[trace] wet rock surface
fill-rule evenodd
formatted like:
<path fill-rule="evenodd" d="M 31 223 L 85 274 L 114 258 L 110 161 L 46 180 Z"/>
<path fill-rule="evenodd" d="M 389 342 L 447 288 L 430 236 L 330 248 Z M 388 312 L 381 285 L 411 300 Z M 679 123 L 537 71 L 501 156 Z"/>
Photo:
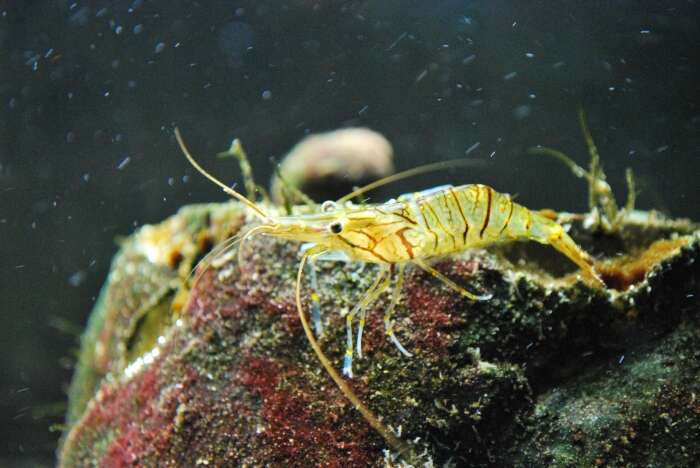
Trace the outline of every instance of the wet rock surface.
<path fill-rule="evenodd" d="M 462 285 L 495 294 L 489 302 L 470 302 L 417 269 L 409 269 L 402 300 L 395 314 L 397 335 L 414 356 L 406 359 L 385 337 L 381 313 L 390 300 L 384 296 L 370 309 L 361 358 L 355 363 L 354 391 L 404 440 L 411 441 L 421 462 L 464 466 L 692 466 L 700 456 L 700 329 L 698 317 L 700 234 L 691 222 L 665 220 L 648 213 L 635 212 L 615 234 L 594 234 L 584 229 L 577 216 L 570 216 L 571 236 L 600 260 L 608 290 L 595 290 L 579 281 L 568 260 L 552 249 L 524 243 L 468 252 L 440 260 L 435 267 Z M 70 411 L 59 458 L 64 466 L 93 463 L 155 465 L 238 464 L 269 465 L 379 465 L 399 462 L 323 371 L 306 340 L 294 306 L 294 286 L 299 246 L 260 236 L 244 244 L 239 265 L 236 249 L 218 256 L 193 282 L 188 270 L 215 244 L 248 228 L 244 210 L 236 203 L 188 207 L 160 225 L 142 228 L 124 242 L 84 337 L 80 362 L 71 389 Z M 339 369 L 342 364 L 345 332 L 343 316 L 373 280 L 374 265 L 319 263 L 318 276 L 325 332 L 319 343 Z M 307 300 L 312 288 L 307 281 L 302 288 Z"/>

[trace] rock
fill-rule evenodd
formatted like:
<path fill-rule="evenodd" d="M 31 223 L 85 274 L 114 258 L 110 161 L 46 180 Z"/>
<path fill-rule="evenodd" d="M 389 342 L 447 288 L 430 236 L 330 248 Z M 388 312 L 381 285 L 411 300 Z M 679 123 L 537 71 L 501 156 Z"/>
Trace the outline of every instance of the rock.
<path fill-rule="evenodd" d="M 700 233 L 692 222 L 665 220 L 651 213 L 635 212 L 612 235 L 587 232 L 578 215 L 565 216 L 575 240 L 601 260 L 601 271 L 610 290 L 594 290 L 579 280 L 573 266 L 555 250 L 528 242 L 466 252 L 438 261 L 437 269 L 472 290 L 493 292 L 491 301 L 473 302 L 460 297 L 425 273 L 409 268 L 403 298 L 396 312 L 396 332 L 413 357 L 403 357 L 384 335 L 381 312 L 390 299 L 385 296 L 371 308 L 364 340 L 364 358 L 356 360 L 352 386 L 359 397 L 416 450 L 418 462 L 464 466 L 692 466 L 700 457 L 700 335 L 699 321 Z M 307 343 L 294 306 L 294 288 L 299 246 L 260 235 L 243 244 L 239 263 L 236 249 L 215 256 L 191 280 L 187 272 L 217 243 L 246 229 L 250 222 L 238 202 L 187 207 L 160 225 L 143 227 L 124 242 L 90 320 L 70 394 L 70 407 L 59 457 L 61 465 L 286 465 L 378 466 L 399 461 L 330 380 Z M 325 332 L 319 343 L 339 369 L 342 362 L 345 332 L 343 314 L 370 284 L 375 266 L 362 264 L 320 263 L 318 274 Z M 308 280 L 302 288 L 307 299 L 311 292 Z"/>
<path fill-rule="evenodd" d="M 353 186 L 361 186 L 370 181 L 391 175 L 394 171 L 392 144 L 381 134 L 368 128 L 352 127 L 322 133 L 309 135 L 294 146 L 279 164 L 278 173 L 283 178 L 285 183 L 278 177 L 273 177 L 270 186 L 270 195 L 275 204 L 282 205 L 288 201 L 303 203 L 305 199 L 298 199 L 294 193 L 286 193 L 289 188 L 301 190 L 319 203 L 328 199 L 336 199 L 352 190 Z"/>

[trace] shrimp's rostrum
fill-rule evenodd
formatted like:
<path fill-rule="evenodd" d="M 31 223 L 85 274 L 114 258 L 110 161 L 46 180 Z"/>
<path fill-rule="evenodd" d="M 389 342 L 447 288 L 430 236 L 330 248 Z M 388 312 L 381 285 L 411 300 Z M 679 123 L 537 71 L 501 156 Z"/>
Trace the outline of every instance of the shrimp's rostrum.
<path fill-rule="evenodd" d="M 263 234 L 310 244 L 303 254 L 297 275 L 296 298 L 298 313 L 309 342 L 326 370 L 344 394 L 394 449 L 405 453 L 407 449 L 355 395 L 321 350 L 306 319 L 301 299 L 301 283 L 304 266 L 314 258 L 344 259 L 379 264 L 379 271 L 370 288 L 346 316 L 347 334 L 343 373 L 352 378 L 352 364 L 354 352 L 361 353 L 361 343 L 366 311 L 381 294 L 392 287 L 392 276 L 396 276 L 390 304 L 383 316 L 387 336 L 404 355 L 411 356 L 394 335 L 391 317 L 400 295 L 406 264 L 413 264 L 431 274 L 452 289 L 473 300 L 489 300 L 490 295 L 471 292 L 449 279 L 429 264 L 429 260 L 468 249 L 507 241 L 530 240 L 551 245 L 580 267 L 586 279 L 597 286 L 604 286 L 589 255 L 580 248 L 558 223 L 513 201 L 509 195 L 500 193 L 485 185 L 445 186 L 401 197 L 382 204 L 357 205 L 344 201 L 365 190 L 361 189 L 335 203 L 328 201 L 318 213 L 289 216 L 275 216 L 216 179 L 199 166 L 189 153 L 176 129 L 176 136 L 183 151 L 194 167 L 226 192 L 251 208 L 262 222 L 247 234 Z M 356 341 L 353 340 L 353 324 L 356 316 L 359 320 Z M 315 292 L 311 296 L 314 308 L 318 308 L 318 298 Z M 318 322 L 315 329 L 322 330 Z"/>

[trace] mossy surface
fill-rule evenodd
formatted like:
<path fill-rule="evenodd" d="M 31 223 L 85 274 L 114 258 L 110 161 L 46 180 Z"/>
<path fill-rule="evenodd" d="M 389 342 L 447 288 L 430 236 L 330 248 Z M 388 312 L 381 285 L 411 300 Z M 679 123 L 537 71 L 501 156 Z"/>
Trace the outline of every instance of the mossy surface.
<path fill-rule="evenodd" d="M 490 302 L 473 302 L 459 297 L 427 274 L 409 268 L 403 298 L 396 312 L 396 333 L 414 357 L 404 358 L 385 336 L 380 318 L 390 299 L 384 296 L 371 308 L 363 342 L 364 357 L 355 362 L 354 392 L 405 440 L 411 440 L 424 460 L 463 466 L 634 466 L 647 461 L 653 466 L 690 466 L 697 459 L 700 419 L 698 296 L 700 277 L 700 236 L 692 223 L 658 220 L 639 215 L 640 220 L 622 227 L 618 237 L 590 235 L 574 219 L 571 234 L 587 248 L 611 260 L 606 273 L 610 286 L 624 284 L 624 290 L 593 290 L 559 266 L 568 261 L 556 251 L 521 245 L 465 253 L 438 261 L 436 268 L 472 290 L 493 292 Z M 294 283 L 298 261 L 298 245 L 260 236 L 245 243 L 241 257 L 224 253 L 193 284 L 187 278 L 187 270 L 217 242 L 246 228 L 244 211 L 235 203 L 188 207 L 151 231 L 141 230 L 125 242 L 86 331 L 80 363 L 71 390 L 71 408 L 60 456 L 62 465 L 100 464 L 179 465 L 213 464 L 290 465 L 383 465 L 385 443 L 364 421 L 326 375 L 306 341 L 294 305 Z M 371 283 L 375 267 L 361 264 L 319 263 L 318 276 L 325 331 L 319 343 L 339 369 L 342 363 L 345 332 L 343 315 Z M 659 239 L 675 239 L 673 247 L 644 257 L 650 246 Z M 615 283 L 635 260 L 635 280 Z M 170 304 L 171 317 L 163 316 L 164 305 Z M 302 286 L 308 299 L 310 283 Z"/>

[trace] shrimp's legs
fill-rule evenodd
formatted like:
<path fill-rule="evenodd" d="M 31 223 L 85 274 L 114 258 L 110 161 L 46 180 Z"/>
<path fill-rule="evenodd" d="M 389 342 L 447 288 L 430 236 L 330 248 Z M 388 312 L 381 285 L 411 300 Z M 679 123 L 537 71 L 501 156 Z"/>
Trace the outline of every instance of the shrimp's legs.
<path fill-rule="evenodd" d="M 228 150 L 217 154 L 217 157 L 222 158 L 227 158 L 232 157 L 238 160 L 244 181 L 244 185 L 246 189 L 247 198 L 254 201 L 258 192 L 264 194 L 265 201 L 268 201 L 267 196 L 255 182 L 253 177 L 252 170 L 247 154 L 243 147 L 241 142 L 238 138 L 234 138 Z"/>
<path fill-rule="evenodd" d="M 419 267 L 435 277 L 452 289 L 458 292 L 463 296 L 475 301 L 483 301 L 491 299 L 493 296 L 492 294 L 476 295 L 466 290 L 429 265 L 421 261 L 413 259 L 413 262 Z"/>
<path fill-rule="evenodd" d="M 403 286 L 405 268 L 405 264 L 398 264 L 398 270 L 396 284 L 392 292 L 392 296 L 390 304 L 384 315 L 383 319 L 386 333 L 390 340 L 402 354 L 408 357 L 412 357 L 412 354 L 408 352 L 395 336 L 393 329 L 393 322 L 391 319 L 392 315 L 400 297 Z"/>
<path fill-rule="evenodd" d="M 323 332 L 323 327 L 321 318 L 320 301 L 318 293 L 319 289 L 315 266 L 313 259 L 312 257 L 309 261 L 309 267 L 312 291 L 311 293 L 312 307 L 311 319 L 317 336 L 321 336 Z"/>
<path fill-rule="evenodd" d="M 358 331 L 356 342 L 356 350 L 358 357 L 362 358 L 362 340 L 363 332 L 366 320 L 366 314 L 369 307 L 378 297 L 378 296 L 389 288 L 391 279 L 391 275 L 389 270 L 385 269 L 389 274 L 386 275 L 382 282 L 373 293 L 373 297 L 369 298 L 365 305 L 360 312 Z"/>
<path fill-rule="evenodd" d="M 310 256 L 323 253 L 323 248 L 313 248 L 306 252 L 302 256 L 297 274 L 295 297 L 296 305 L 298 314 L 308 341 L 322 365 L 344 395 L 362 415 L 367 422 L 380 434 L 391 448 L 405 457 L 407 461 L 412 462 L 415 456 L 410 446 L 405 443 L 398 438 L 385 426 L 381 422 L 375 414 L 367 407 L 362 402 L 355 394 L 349 386 L 335 370 L 328 358 L 324 354 L 314 336 L 303 310 L 301 299 L 301 282 L 305 265 Z"/>
<path fill-rule="evenodd" d="M 344 375 L 352 378 L 353 343 L 352 324 L 355 315 L 359 313 L 364 313 L 364 311 L 370 304 L 374 302 L 381 293 L 386 290 L 390 282 L 390 278 L 387 267 L 381 266 L 374 282 L 370 287 L 362 298 L 352 310 L 347 314 L 346 319 L 347 336 L 346 341 L 346 350 L 344 358 L 343 370 L 342 371 Z"/>

